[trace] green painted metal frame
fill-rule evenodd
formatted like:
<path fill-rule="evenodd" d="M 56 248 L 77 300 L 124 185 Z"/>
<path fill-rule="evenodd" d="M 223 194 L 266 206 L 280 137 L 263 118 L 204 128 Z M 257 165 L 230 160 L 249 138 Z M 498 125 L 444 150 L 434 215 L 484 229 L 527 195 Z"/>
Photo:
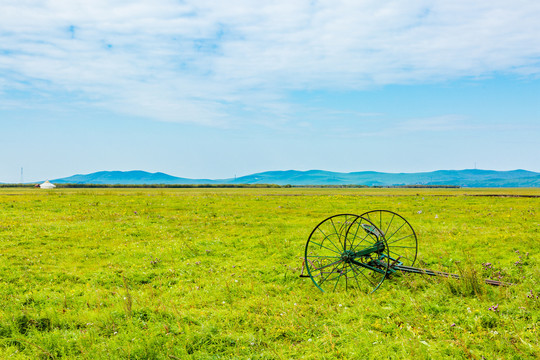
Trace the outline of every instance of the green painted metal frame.
<path fill-rule="evenodd" d="M 402 217 L 396 213 L 386 210 L 376 210 L 367 212 L 362 215 L 346 214 L 340 214 L 332 216 L 322 221 L 312 232 L 306 244 L 303 267 L 300 277 L 309 277 L 320 290 L 324 292 L 322 286 L 334 274 L 340 274 L 328 281 L 335 281 L 332 289 L 334 292 L 343 275 L 347 281 L 347 271 L 344 276 L 343 270 L 348 266 L 352 269 L 354 279 L 358 284 L 358 279 L 355 267 L 366 269 L 381 275 L 381 279 L 377 284 L 373 284 L 372 293 L 377 290 L 389 275 L 399 272 L 422 274 L 432 276 L 439 276 L 456 279 L 460 279 L 460 275 L 409 266 L 402 261 L 400 255 L 396 253 L 397 259 L 390 256 L 391 251 L 389 245 L 405 238 L 414 236 L 414 246 L 400 246 L 401 248 L 414 249 L 414 259 L 410 254 L 407 261 L 413 264 L 416 260 L 417 250 L 417 244 L 416 235 L 410 224 Z M 364 238 L 371 236 L 378 240 L 374 243 L 357 251 L 356 249 L 362 241 L 351 249 L 347 249 L 347 237 L 351 229 L 358 220 L 362 218 L 354 235 L 355 239 L 360 227 L 368 234 Z M 398 229 L 391 234 L 390 238 L 406 225 L 409 229 L 405 237 L 388 242 L 384 234 L 389 230 L 395 217 L 403 221 Z M 340 245 L 343 240 L 342 252 L 338 255 L 327 256 L 307 255 L 311 243 L 313 247 L 336 253 L 341 249 L 330 239 L 331 235 L 337 235 Z M 383 213 L 392 215 L 384 231 L 380 229 L 370 219 L 369 214 L 378 214 L 381 226 Z M 310 266 L 315 260 L 311 261 L 309 257 L 332 258 L 336 260 L 328 264 L 314 268 Z M 330 219 L 335 232 L 327 235 L 319 228 Z M 336 227 L 333 219 L 338 217 L 354 218 L 351 222 L 345 221 L 345 224 L 340 226 L 340 232 Z M 498 286 L 505 286 L 512 284 L 489 279 L 484 279 L 486 284 Z M 320 243 L 311 240 L 318 228 L 324 236 Z M 339 264 L 344 264 L 340 271 L 334 271 Z M 330 272 L 320 272 L 325 269 L 335 266 Z M 315 278 L 327 274 L 320 282 Z M 347 227 L 344 238 L 342 240 L 343 232 L 343 226 Z M 324 242 L 329 239 L 331 245 L 323 246 Z M 367 262 L 357 261 L 357 259 L 372 259 Z M 303 275 L 304 269 L 307 269 L 308 275 Z M 373 259 L 374 254 L 377 258 Z M 369 279 L 362 273 L 367 280 Z M 313 273 L 315 271 L 321 274 Z"/>

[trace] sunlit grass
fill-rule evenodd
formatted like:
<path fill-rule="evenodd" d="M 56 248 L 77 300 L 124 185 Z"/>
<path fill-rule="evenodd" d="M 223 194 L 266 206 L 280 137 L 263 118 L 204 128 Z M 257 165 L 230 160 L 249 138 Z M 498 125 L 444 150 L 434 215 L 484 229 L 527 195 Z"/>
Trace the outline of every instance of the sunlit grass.
<path fill-rule="evenodd" d="M 535 358 L 539 352 L 540 286 L 539 282 L 540 198 L 468 196 L 489 194 L 540 195 L 539 189 L 135 189 L 58 189 L 52 190 L 0 189 L 0 358 L 137 358 L 144 359 L 225 358 L 294 359 L 355 358 Z M 403 215 L 417 231 L 420 266 L 462 274 L 465 282 L 419 275 L 393 276 L 372 296 L 354 293 L 321 293 L 308 278 L 299 278 L 304 245 L 313 227 L 328 216 L 339 213 L 360 213 L 374 209 L 390 209 Z M 489 276 L 516 284 L 510 287 L 490 287 L 477 281 Z"/>

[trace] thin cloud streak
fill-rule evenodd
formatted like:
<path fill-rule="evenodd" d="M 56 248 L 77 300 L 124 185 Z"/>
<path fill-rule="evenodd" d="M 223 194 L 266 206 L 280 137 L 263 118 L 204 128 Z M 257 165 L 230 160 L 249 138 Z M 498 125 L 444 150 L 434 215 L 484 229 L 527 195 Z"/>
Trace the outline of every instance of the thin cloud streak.
<path fill-rule="evenodd" d="M 353 128 L 349 128 L 342 126 L 335 126 L 327 135 L 342 138 L 378 138 L 395 139 L 396 137 L 421 136 L 429 136 L 433 134 L 447 134 L 451 132 L 463 132 L 464 134 L 506 132 L 512 130 L 538 130 L 538 127 L 512 124 L 483 124 L 471 122 L 471 119 L 465 116 L 456 114 L 448 114 L 446 115 L 422 118 L 401 119 L 391 119 L 387 117 L 383 119 L 369 123 L 364 123 L 363 131 L 358 131 L 357 127 Z"/>
<path fill-rule="evenodd" d="M 241 0 L 222 3 L 200 0 L 181 3 L 167 0 L 130 2 L 122 1 L 17 1 L 4 1 L 0 7 L 0 93 L 8 94 L 14 90 L 43 94 L 45 100 L 59 92 L 79 94 L 92 104 L 121 113 L 142 116 L 162 121 L 185 122 L 220 127 L 238 123 L 242 112 L 253 114 L 253 121 L 264 123 L 273 118 L 289 119 L 296 106 L 286 96 L 290 90 L 360 90 L 391 84 L 422 84 L 469 77 L 489 77 L 499 73 L 538 78 L 540 70 L 540 4 L 534 1 L 481 1 L 472 3 L 468 1 L 438 2 L 434 1 L 386 2 L 312 1 L 257 3 Z"/>

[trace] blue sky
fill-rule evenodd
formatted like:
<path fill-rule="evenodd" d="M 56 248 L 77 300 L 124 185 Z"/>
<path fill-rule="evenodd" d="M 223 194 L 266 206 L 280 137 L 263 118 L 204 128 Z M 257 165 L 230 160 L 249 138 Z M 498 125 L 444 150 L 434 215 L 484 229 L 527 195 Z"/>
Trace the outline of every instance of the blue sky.
<path fill-rule="evenodd" d="M 20 182 L 21 166 L 27 182 L 106 170 L 132 170 L 161 171 L 180 177 L 220 179 L 269 170 L 303 170 L 411 172 L 473 168 L 501 170 L 523 169 L 540 172 L 540 21 L 540 3 L 536 1 L 329 1 L 251 1 L 105 0 L 83 1 L 4 0 L 0 4 L 0 182 Z"/>

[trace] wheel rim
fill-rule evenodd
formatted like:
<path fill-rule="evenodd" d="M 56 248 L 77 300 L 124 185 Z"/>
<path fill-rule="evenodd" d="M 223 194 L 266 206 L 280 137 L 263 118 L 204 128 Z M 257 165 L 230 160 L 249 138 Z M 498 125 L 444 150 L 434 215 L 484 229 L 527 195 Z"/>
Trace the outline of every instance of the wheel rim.
<path fill-rule="evenodd" d="M 372 210 L 361 215 L 369 220 L 382 230 L 388 245 L 391 261 L 397 260 L 406 266 L 413 266 L 416 260 L 418 247 L 416 234 L 410 223 L 397 213 L 387 210 Z"/>
<path fill-rule="evenodd" d="M 389 260 L 388 247 L 382 233 L 372 222 L 365 218 L 354 214 L 340 214 L 329 217 L 316 226 L 310 235 L 305 250 L 305 262 L 308 273 L 315 285 L 322 291 L 355 290 L 366 293 L 370 293 L 376 290 L 383 282 L 387 274 Z"/>

